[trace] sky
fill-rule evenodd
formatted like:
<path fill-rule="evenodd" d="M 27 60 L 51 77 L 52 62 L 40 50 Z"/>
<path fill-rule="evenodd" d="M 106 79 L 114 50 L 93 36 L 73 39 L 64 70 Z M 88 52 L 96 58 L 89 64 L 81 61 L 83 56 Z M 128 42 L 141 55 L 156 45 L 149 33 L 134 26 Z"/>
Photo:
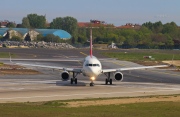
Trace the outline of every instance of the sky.
<path fill-rule="evenodd" d="M 141 24 L 151 21 L 152 22 L 160 21 L 163 23 L 171 22 L 173 21 L 178 25 L 180 26 L 180 0 L 0 0 L 0 21 L 4 20 L 15 21 L 16 23 L 20 23 L 22 22 L 22 18 L 27 16 L 27 14 L 35 13 L 39 15 L 46 15 L 48 22 L 50 22 L 57 17 L 60 17 L 71 16 L 75 18 L 80 22 L 88 22 L 92 19 L 94 19 L 104 21 L 109 24 L 113 24 L 116 26 L 125 25 L 126 23 Z"/>

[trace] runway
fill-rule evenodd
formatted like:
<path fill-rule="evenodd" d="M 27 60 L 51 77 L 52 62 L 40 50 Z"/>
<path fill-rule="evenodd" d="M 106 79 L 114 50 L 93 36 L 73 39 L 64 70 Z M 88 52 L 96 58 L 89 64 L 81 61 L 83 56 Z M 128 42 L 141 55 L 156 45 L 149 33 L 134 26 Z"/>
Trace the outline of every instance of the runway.
<path fill-rule="evenodd" d="M 173 85 L 161 83 L 143 83 L 121 82 L 117 82 L 113 85 L 107 85 L 109 86 L 104 85 L 104 82 L 100 81 L 96 81 L 96 86 L 93 87 L 89 87 L 89 82 L 87 81 L 79 81 L 79 85 L 72 85 L 71 86 L 69 82 L 62 82 L 58 80 L 32 80 L 24 79 L 26 80 L 19 79 L 11 80 L 13 79 L 7 80 L 2 80 L 1 78 L 0 83 L 1 81 L 0 92 L 1 96 L 0 97 L 0 101 L 1 103 L 8 102 L 27 102 L 46 101 L 57 100 L 78 99 L 98 98 L 109 97 L 131 97 L 138 96 L 157 95 L 178 94 L 180 93 L 180 86 L 178 85 Z"/>
<path fill-rule="evenodd" d="M 95 98 L 112 97 L 131 97 L 138 96 L 157 95 L 180 94 L 180 73 L 173 71 L 160 69 L 138 70 L 129 71 L 121 72 L 124 74 L 124 78 L 123 82 L 120 82 L 113 80 L 113 85 L 104 85 L 106 76 L 102 75 L 97 78 L 95 82 L 95 87 L 89 87 L 90 80 L 87 78 L 81 75 L 78 76 L 78 85 L 71 85 L 69 81 L 64 81 L 66 82 L 61 81 L 60 76 L 60 71 L 56 70 L 54 71 L 50 69 L 41 68 L 37 68 L 29 67 L 39 71 L 43 74 L 35 75 L 0 75 L 0 103 L 13 102 L 26 102 L 47 101 L 56 100 L 79 99 Z M 81 54 L 82 50 L 77 50 L 73 51 L 67 50 L 59 51 L 55 50 L 48 50 L 49 54 L 41 52 L 41 49 L 39 52 L 31 50 L 28 50 L 28 55 L 36 59 L 46 59 L 50 58 L 55 61 L 29 61 L 27 63 L 33 63 L 38 64 L 59 66 L 68 67 L 81 67 L 83 63 L 75 61 L 75 62 L 70 61 L 66 62 L 60 60 L 76 58 L 81 58 L 86 57 Z M 115 60 L 109 60 L 107 61 L 102 61 L 103 68 L 112 68 L 129 67 L 142 66 L 131 62 Z M 102 51 L 96 51 L 95 55 L 99 56 L 100 59 L 105 57 L 98 54 Z M 19 50 L 12 50 L 20 53 L 19 55 L 23 55 L 23 51 Z M 23 59 L 26 59 L 28 57 L 24 55 L 25 56 L 19 56 Z M 61 55 L 61 58 L 59 58 L 55 55 Z M 112 79 L 114 74 L 111 74 Z M 5 61 L 1 60 L 3 62 L 9 62 Z M 82 51 L 85 53 L 87 51 Z M 58 59 L 59 61 L 54 60 Z"/>

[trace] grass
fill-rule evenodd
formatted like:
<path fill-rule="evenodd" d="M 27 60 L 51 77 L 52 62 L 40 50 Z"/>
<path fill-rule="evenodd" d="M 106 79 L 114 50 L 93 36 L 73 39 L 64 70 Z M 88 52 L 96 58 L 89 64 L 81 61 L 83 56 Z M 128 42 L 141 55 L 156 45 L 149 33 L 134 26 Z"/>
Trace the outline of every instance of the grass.
<path fill-rule="evenodd" d="M 0 61 L 0 66 L 3 66 L 5 64 L 1 62 Z"/>
<path fill-rule="evenodd" d="M 0 52 L 0 58 L 9 58 L 9 53 L 4 52 Z M 16 55 L 11 53 L 11 57 L 13 58 L 17 56 Z"/>
<path fill-rule="evenodd" d="M 115 105 L 116 104 L 106 105 L 92 106 L 68 107 L 68 104 L 73 101 L 78 101 L 76 102 L 83 101 L 90 101 L 95 100 L 93 101 L 103 100 L 120 99 L 124 99 L 125 97 L 118 97 L 120 98 L 107 98 L 87 99 L 67 100 L 58 101 L 40 102 L 36 102 L 16 103 L 10 103 L 0 104 L 0 115 L 3 117 L 25 117 L 76 117 L 117 117 L 121 116 L 130 117 L 155 117 L 153 116 L 160 117 L 176 117 L 180 115 L 180 102 L 160 102 L 140 103 L 123 104 Z M 169 95 L 160 96 L 156 95 L 158 96 L 151 96 L 137 97 L 139 98 L 152 98 L 154 97 L 159 98 L 163 98 L 176 97 L 180 95 L 175 95 L 167 96 Z M 127 97 L 125 98 L 137 98 L 135 97 Z"/>
<path fill-rule="evenodd" d="M 117 117 L 121 116 L 132 117 L 143 117 L 141 116 L 148 117 L 155 117 L 153 116 L 162 117 L 176 117 L 180 115 L 180 102 L 161 102 L 141 103 L 128 104 L 114 105 L 93 106 L 81 107 L 64 107 L 68 104 L 62 102 L 60 103 L 56 101 L 52 102 L 41 103 L 22 103 L 4 104 L 0 104 L 0 115 L 3 117 L 25 117 L 23 116 L 30 117 L 78 117 L 82 116 L 83 117 Z"/>
<path fill-rule="evenodd" d="M 155 52 L 126 52 L 128 53 L 122 52 L 107 52 L 102 54 L 104 55 L 112 58 L 116 58 L 120 60 L 133 61 L 155 61 L 153 60 L 157 61 L 170 60 L 172 60 L 172 59 L 174 55 L 174 60 L 180 60 L 180 54 L 178 53 L 174 54 L 170 53 L 163 53 L 157 52 L 153 51 Z M 151 60 L 152 59 L 145 59 L 144 56 L 152 56 L 152 58 L 155 58 Z"/>

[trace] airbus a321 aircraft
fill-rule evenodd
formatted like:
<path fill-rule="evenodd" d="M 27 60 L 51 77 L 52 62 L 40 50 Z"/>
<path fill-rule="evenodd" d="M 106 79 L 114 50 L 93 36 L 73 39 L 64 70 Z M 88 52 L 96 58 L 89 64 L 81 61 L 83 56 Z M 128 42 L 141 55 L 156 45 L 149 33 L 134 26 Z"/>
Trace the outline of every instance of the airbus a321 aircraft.
<path fill-rule="evenodd" d="M 100 61 L 94 56 L 93 57 L 92 50 L 92 31 L 91 29 L 90 42 L 90 55 L 85 58 L 84 61 L 82 68 L 73 68 L 57 67 L 53 66 L 37 65 L 30 64 L 18 63 L 14 63 L 18 65 L 28 66 L 41 67 L 45 68 L 56 69 L 63 70 L 62 74 L 61 72 L 61 77 L 63 81 L 71 80 L 70 81 L 70 83 L 73 84 L 73 83 L 77 84 L 77 78 L 76 78 L 78 74 L 82 74 L 87 77 L 89 77 L 91 81 L 90 86 L 94 86 L 94 82 L 93 82 L 100 74 L 104 74 L 108 77 L 105 79 L 105 83 L 107 86 L 108 82 L 111 86 L 112 82 L 112 79 L 110 77 L 110 73 L 113 73 L 114 75 L 115 80 L 120 81 L 124 80 L 123 79 L 123 73 L 122 75 L 121 71 L 129 70 L 142 69 L 152 68 L 161 67 L 167 67 L 167 65 L 150 66 L 136 67 L 125 68 L 109 69 L 102 69 L 102 65 Z M 71 79 L 70 78 L 70 72 L 74 73 Z"/>

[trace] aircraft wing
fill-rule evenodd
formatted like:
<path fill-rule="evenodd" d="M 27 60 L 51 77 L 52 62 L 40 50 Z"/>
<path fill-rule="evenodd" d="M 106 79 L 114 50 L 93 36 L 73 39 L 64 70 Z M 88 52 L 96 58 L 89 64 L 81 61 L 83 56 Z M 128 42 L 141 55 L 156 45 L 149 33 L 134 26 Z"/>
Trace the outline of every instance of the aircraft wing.
<path fill-rule="evenodd" d="M 155 66 L 150 66 L 136 67 L 123 68 L 111 69 L 103 69 L 102 71 L 103 73 L 112 72 L 123 71 L 132 70 L 143 69 L 156 68 L 164 67 L 168 67 L 168 65 L 159 65 Z"/>
<path fill-rule="evenodd" d="M 18 59 L 13 59 L 13 61 L 41 61 L 42 62 L 43 61 L 43 62 L 46 62 L 46 61 L 58 62 L 58 61 L 77 61 L 78 62 L 78 61 L 82 61 L 83 59 L 82 60 L 79 60 L 79 59 L 20 59 L 18 58 Z M 5 60 L 6 61 L 7 60 L 10 60 L 6 58 L 0 58 L 0 60 Z M 10 58 L 11 59 L 11 58 Z"/>
<path fill-rule="evenodd" d="M 43 62 L 49 61 L 47 62 L 59 62 L 57 61 L 63 62 L 61 61 L 71 62 L 75 61 L 76 62 L 81 62 L 85 60 L 81 58 L 67 59 L 21 59 L 17 58 L 19 59 L 13 59 L 13 61 L 42 61 L 40 62 L 44 61 Z M 116 59 L 110 58 L 101 58 L 97 60 L 104 61 L 111 61 Z M 8 60 L 10 59 L 4 58 L 0 58 L 0 60 Z"/>
<path fill-rule="evenodd" d="M 67 71 L 72 72 L 81 73 L 81 68 L 71 68 L 61 67 L 53 66 L 39 65 L 32 64 L 18 63 L 13 63 L 12 61 L 12 63 L 17 65 L 28 66 L 37 67 L 46 68 L 55 69 Z"/>

